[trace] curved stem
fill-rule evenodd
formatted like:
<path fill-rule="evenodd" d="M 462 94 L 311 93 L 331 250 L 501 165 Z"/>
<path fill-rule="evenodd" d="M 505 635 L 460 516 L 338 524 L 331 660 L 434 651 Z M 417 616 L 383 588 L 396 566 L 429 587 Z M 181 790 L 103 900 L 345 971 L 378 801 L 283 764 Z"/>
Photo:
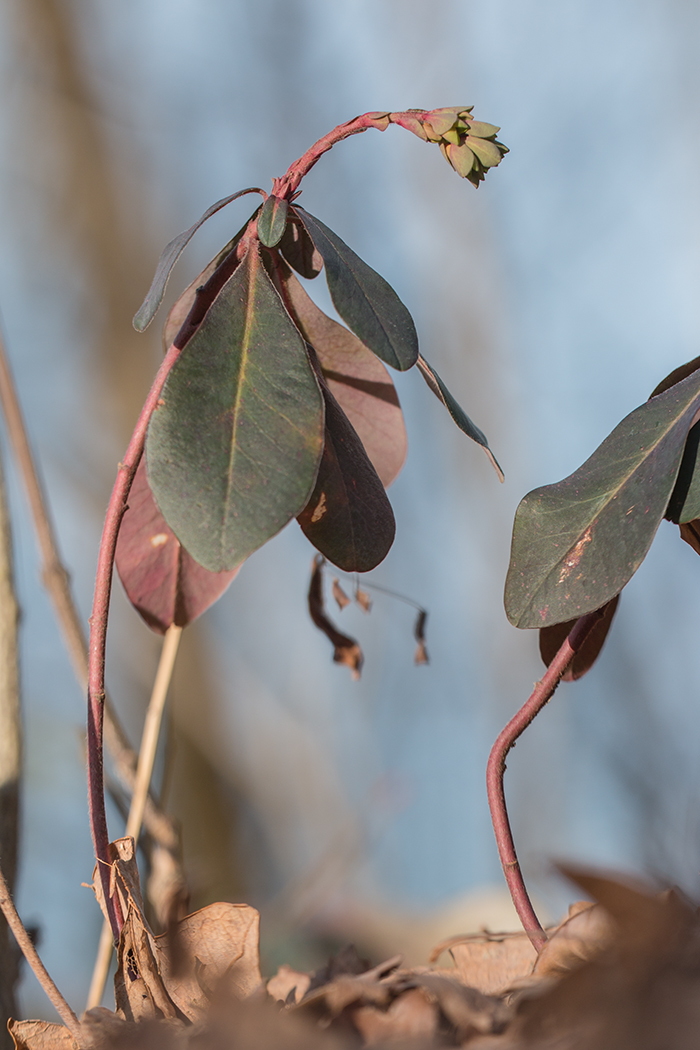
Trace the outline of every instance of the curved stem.
<path fill-rule="evenodd" d="M 503 780 L 506 767 L 506 757 L 520 736 L 550 699 L 573 659 L 603 614 L 601 609 L 578 619 L 528 700 L 499 735 L 491 751 L 487 766 L 487 789 L 490 812 L 501 862 L 513 903 L 525 931 L 538 953 L 544 946 L 548 938 L 535 913 L 524 883 L 516 852 L 506 806 Z"/>
<path fill-rule="evenodd" d="M 87 726 L 89 814 L 94 847 L 113 935 L 117 942 L 123 921 L 117 899 L 110 896 L 110 878 L 109 841 L 104 803 L 103 743 L 103 719 L 105 695 L 105 660 L 106 638 L 113 567 L 118 533 L 122 517 L 126 510 L 129 491 L 143 451 L 148 423 L 169 372 L 181 351 L 173 344 L 169 349 L 159 369 L 139 418 L 123 460 L 119 465 L 117 477 L 108 506 L 100 546 L 90 627 L 88 683 L 88 721 Z"/>
<path fill-rule="evenodd" d="M 317 141 L 304 155 L 291 165 L 286 174 L 280 179 L 274 179 L 273 194 L 278 197 L 289 199 L 294 195 L 302 179 L 311 169 L 325 152 L 329 151 L 335 144 L 351 136 L 373 128 L 384 131 L 392 121 L 388 118 L 401 115 L 399 114 L 369 112 L 340 125 Z"/>

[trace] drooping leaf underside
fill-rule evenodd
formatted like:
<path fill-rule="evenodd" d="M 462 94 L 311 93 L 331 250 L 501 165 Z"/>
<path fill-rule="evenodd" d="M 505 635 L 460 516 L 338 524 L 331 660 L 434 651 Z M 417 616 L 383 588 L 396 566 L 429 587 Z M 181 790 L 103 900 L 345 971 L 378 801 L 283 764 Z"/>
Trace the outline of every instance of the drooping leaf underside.
<path fill-rule="evenodd" d="M 377 566 L 387 554 L 394 540 L 395 524 L 393 512 L 383 486 L 359 438 L 333 396 L 323 384 L 322 389 L 325 401 L 325 435 L 324 448 L 314 490 L 308 503 L 298 518 L 302 530 L 313 545 L 330 561 L 345 572 L 366 572 Z"/>
<path fill-rule="evenodd" d="M 348 666 L 354 680 L 359 680 L 364 658 L 360 647 L 356 640 L 342 633 L 329 618 L 326 613 L 323 592 L 323 577 L 324 559 L 322 555 L 317 555 L 314 560 L 308 595 L 308 606 L 311 619 L 315 626 L 325 634 L 331 642 L 334 648 L 333 661 Z"/>
<path fill-rule="evenodd" d="M 207 220 L 224 207 L 241 196 L 254 192 L 261 193 L 259 189 L 253 187 L 242 190 L 220 200 L 207 209 L 198 221 L 168 243 L 161 254 L 151 286 L 143 303 L 133 319 L 134 326 L 139 333 L 146 329 L 155 315 L 162 301 L 171 272 L 183 250 L 197 231 Z"/>
<path fill-rule="evenodd" d="M 450 392 L 434 368 L 419 354 L 417 362 L 418 368 L 426 383 L 431 390 L 447 409 L 456 425 L 470 438 L 483 447 L 500 480 L 504 481 L 503 472 L 490 449 L 487 438 L 464 411 Z"/>
<path fill-rule="evenodd" d="M 300 217 L 313 243 L 323 259 L 329 290 L 335 307 L 341 317 L 362 342 L 387 364 L 399 370 L 407 370 L 415 364 L 418 357 L 418 341 L 414 323 L 408 310 L 388 283 L 352 251 L 341 239 L 322 223 L 300 207 L 290 209 Z"/>
<path fill-rule="evenodd" d="M 606 604 L 602 616 L 595 625 L 574 658 L 566 672 L 562 677 L 562 681 L 574 681 L 584 676 L 591 668 L 597 659 L 607 638 L 620 596 L 617 595 Z M 578 620 L 574 619 L 541 629 L 539 633 L 539 642 L 540 654 L 544 664 L 548 667 Z"/>
<path fill-rule="evenodd" d="M 307 279 L 313 279 L 323 270 L 323 260 L 301 221 L 292 208 L 288 215 L 288 221 L 279 244 L 279 250 L 286 261 L 298 274 Z"/>
<path fill-rule="evenodd" d="M 253 213 L 236 234 L 190 284 L 178 298 L 169 312 L 163 331 L 162 340 L 165 352 L 173 343 L 189 314 L 195 301 L 197 291 L 205 285 L 228 256 L 239 243 L 249 224 L 256 213 Z"/>
<path fill-rule="evenodd" d="M 129 496 L 129 506 L 122 519 L 116 550 L 116 566 L 127 596 L 149 627 L 162 634 L 173 624 L 184 627 L 201 614 L 221 596 L 237 573 L 237 569 L 220 573 L 210 572 L 197 563 L 180 544 L 158 509 L 148 484 L 145 462 L 142 458 L 136 473 Z"/>
<path fill-rule="evenodd" d="M 400 471 L 406 458 L 407 439 L 403 416 L 394 386 L 387 370 L 374 354 L 365 347 L 354 334 L 323 313 L 309 297 L 296 277 L 286 269 L 282 274 L 287 303 L 302 334 L 315 350 L 329 388 L 359 437 L 383 485 L 388 488 Z"/>
<path fill-rule="evenodd" d="M 323 446 L 324 416 L 323 399 L 302 338 L 290 318 L 263 267 L 258 251 L 252 247 L 224 286 L 168 376 L 159 406 L 151 417 L 146 446 L 149 483 L 161 512 L 188 553 L 212 573 L 233 569 L 303 510 L 313 489 Z"/>
<path fill-rule="evenodd" d="M 510 564 L 505 591 L 506 612 L 512 624 L 522 628 L 538 628 L 580 617 L 599 608 L 621 591 L 644 559 L 658 527 L 665 514 L 677 478 L 687 436 L 700 405 L 700 372 L 696 372 L 641 406 L 623 420 L 581 468 L 557 484 L 537 489 L 525 496 L 516 513 Z"/>

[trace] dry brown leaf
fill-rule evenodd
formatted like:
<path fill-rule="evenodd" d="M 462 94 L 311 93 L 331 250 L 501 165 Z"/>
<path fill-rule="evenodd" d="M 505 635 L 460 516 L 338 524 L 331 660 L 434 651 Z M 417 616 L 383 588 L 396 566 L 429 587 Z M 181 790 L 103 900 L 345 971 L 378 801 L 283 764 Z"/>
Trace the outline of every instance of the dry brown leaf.
<path fill-rule="evenodd" d="M 267 985 L 268 994 L 278 1001 L 294 1004 L 299 1003 L 309 988 L 311 981 L 311 974 L 294 970 L 284 963 L 278 969 L 278 973 L 268 980 Z"/>
<path fill-rule="evenodd" d="M 62 1025 L 36 1020 L 19 1021 L 10 1019 L 8 1023 L 8 1029 L 14 1041 L 16 1050 L 78 1050 L 78 1045 L 68 1029 Z"/>
<path fill-rule="evenodd" d="M 421 665 L 430 663 L 425 643 L 425 626 L 427 619 L 427 611 L 422 609 L 418 613 L 414 629 L 414 634 L 417 644 L 414 659 L 415 664 Z"/>
<path fill-rule="evenodd" d="M 340 584 L 338 579 L 334 578 L 332 586 L 332 593 L 341 611 L 350 604 L 350 600 Z"/>
<path fill-rule="evenodd" d="M 555 929 L 537 958 L 531 974 L 537 977 L 560 976 L 591 958 L 606 946 L 610 939 L 611 927 L 609 916 L 600 906 L 586 900 L 572 905 L 569 911 L 569 917 Z"/>
<path fill-rule="evenodd" d="M 511 1015 L 511 1009 L 497 998 L 483 993 L 476 988 L 463 985 L 450 976 L 427 972 L 412 974 L 409 979 L 411 983 L 420 986 L 439 1006 L 446 1019 L 456 1030 L 460 1044 L 477 1034 L 489 1034 L 502 1031 Z"/>
<path fill-rule="evenodd" d="M 488 995 L 496 995 L 505 991 L 515 983 L 530 974 L 537 954 L 526 934 L 518 932 L 511 934 L 476 934 L 457 941 L 452 940 L 449 944 L 450 953 L 454 960 L 457 973 L 463 983 Z"/>
<path fill-rule="evenodd" d="M 309 990 L 300 1004 L 301 1010 L 324 1008 L 333 1016 L 340 1014 L 345 1008 L 354 1003 L 380 1005 L 385 1005 L 393 998 L 390 974 L 400 965 L 401 957 L 397 956 L 369 969 L 358 972 L 356 966 L 365 966 L 353 946 L 349 946 L 317 974 L 313 976 Z M 327 983 L 315 983 L 321 981 L 327 973 L 329 978 Z"/>
<path fill-rule="evenodd" d="M 417 989 L 410 989 L 395 999 L 385 1012 L 373 1006 L 361 1006 L 353 1012 L 353 1021 L 367 1046 L 372 1046 L 408 1040 L 432 1040 L 437 1030 L 438 1017 L 436 1007 L 429 1002 L 423 992 Z"/>
<path fill-rule="evenodd" d="M 325 605 L 323 597 L 323 567 L 325 560 L 322 555 L 317 555 L 314 560 L 308 595 L 308 605 L 311 618 L 314 624 L 327 636 L 334 646 L 334 653 L 333 660 L 350 668 L 354 680 L 359 679 L 363 661 L 363 655 L 359 644 L 353 639 L 339 631 L 325 613 Z"/>
<path fill-rule="evenodd" d="M 115 999 L 118 1013 L 127 1020 L 137 1022 L 162 1018 L 173 1018 L 177 1016 L 177 1009 L 166 988 L 161 972 L 162 958 L 157 951 L 153 935 L 140 913 L 130 904 L 119 942 L 117 958 L 117 971 L 115 975 Z"/>
<path fill-rule="evenodd" d="M 163 980 L 173 1001 L 184 1016 L 191 1020 L 199 1019 L 206 1010 L 209 997 L 215 992 L 225 990 L 239 998 L 245 998 L 263 985 L 259 967 L 259 913 L 248 905 L 219 902 L 207 906 L 181 920 L 177 926 L 179 946 L 185 957 L 183 972 L 175 976 L 172 969 L 166 934 L 154 938 Z"/>
<path fill-rule="evenodd" d="M 362 590 L 358 586 L 355 591 L 355 600 L 367 614 L 370 612 L 372 607 L 371 599 L 368 593 Z"/>

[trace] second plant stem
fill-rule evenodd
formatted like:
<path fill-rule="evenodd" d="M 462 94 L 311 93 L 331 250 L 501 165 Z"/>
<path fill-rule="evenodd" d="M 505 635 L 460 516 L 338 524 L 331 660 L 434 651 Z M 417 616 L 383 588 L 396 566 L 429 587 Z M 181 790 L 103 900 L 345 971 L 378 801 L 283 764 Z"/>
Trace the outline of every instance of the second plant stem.
<path fill-rule="evenodd" d="M 501 862 L 513 903 L 525 931 L 536 950 L 541 951 L 547 941 L 547 936 L 535 912 L 526 888 L 518 860 L 507 810 L 503 781 L 506 767 L 506 757 L 520 736 L 551 698 L 561 679 L 603 613 L 599 610 L 579 618 L 550 664 L 543 678 L 537 682 L 531 696 L 499 735 L 491 751 L 487 766 L 487 792 L 492 821 Z"/>

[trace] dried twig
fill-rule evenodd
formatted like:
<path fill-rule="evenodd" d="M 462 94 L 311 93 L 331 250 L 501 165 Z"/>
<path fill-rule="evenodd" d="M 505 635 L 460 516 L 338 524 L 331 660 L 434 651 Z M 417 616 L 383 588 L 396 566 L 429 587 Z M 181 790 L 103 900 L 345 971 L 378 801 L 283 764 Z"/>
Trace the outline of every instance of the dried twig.
<path fill-rule="evenodd" d="M 142 734 L 135 785 L 126 827 L 125 836 L 134 838 L 134 845 L 138 843 L 155 758 L 165 702 L 183 629 L 173 623 L 166 633 Z M 109 923 L 104 921 L 86 1007 L 90 1009 L 100 1004 L 108 974 L 113 945 L 112 930 Z"/>
<path fill-rule="evenodd" d="M 23 954 L 32 970 L 63 1022 L 80 1045 L 82 1034 L 80 1022 L 75 1014 L 61 994 L 45 968 L 28 933 L 19 916 L 10 895 L 2 870 L 0 868 L 0 908 Z"/>

